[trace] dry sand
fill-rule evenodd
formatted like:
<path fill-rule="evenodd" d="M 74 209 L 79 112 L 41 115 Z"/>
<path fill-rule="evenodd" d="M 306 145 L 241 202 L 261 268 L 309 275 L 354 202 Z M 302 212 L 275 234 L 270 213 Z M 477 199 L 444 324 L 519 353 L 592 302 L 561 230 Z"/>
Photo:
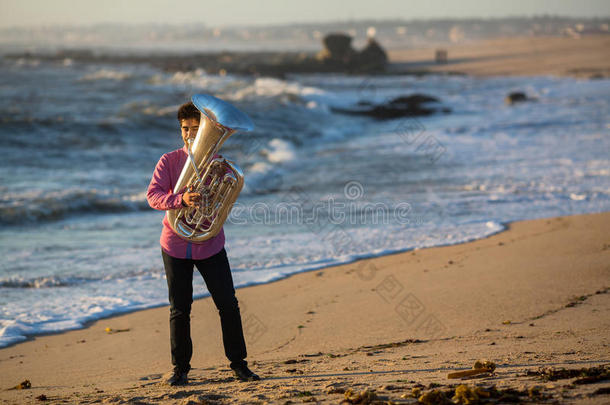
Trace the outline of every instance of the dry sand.
<path fill-rule="evenodd" d="M 610 77 L 610 35 L 588 35 L 580 38 L 558 37 L 523 37 L 494 39 L 437 47 L 448 51 L 448 64 L 435 64 L 435 50 L 430 48 L 410 49 L 389 51 L 389 57 L 394 71 L 410 70 L 415 71 L 450 72 L 481 76 L 504 75 L 540 75 L 573 76 L 587 78 Z"/>
<path fill-rule="evenodd" d="M 397 403 L 415 403 L 414 389 L 422 394 L 439 390 L 451 396 L 457 385 L 496 387 L 507 401 L 540 402 L 544 398 L 562 403 L 609 403 L 608 368 L 610 364 L 610 213 L 516 222 L 507 231 L 469 243 L 402 253 L 300 274 L 273 283 L 238 289 L 251 367 L 263 377 L 262 381 L 245 383 L 234 380 L 223 354 L 217 311 L 209 298 L 196 301 L 193 308 L 193 332 L 195 352 L 189 386 L 171 387 L 162 384 L 162 374 L 170 369 L 167 306 L 97 321 L 83 330 L 41 337 L 0 350 L 0 381 L 4 390 L 26 379 L 31 380 L 31 389 L 1 391 L 0 400 L 9 403 L 39 403 L 35 398 L 45 394 L 48 403 L 138 403 L 145 404 L 248 403 L 297 403 L 306 402 L 339 403 L 351 390 Z M 576 377 L 547 381 L 538 373 L 541 367 L 595 370 L 600 365 L 605 367 L 606 381 L 584 384 Z M 498 365 L 494 373 L 463 381 L 447 379 L 448 372 L 471 368 L 476 359 L 488 359 Z M 106 328 L 126 331 L 107 334 Z"/>

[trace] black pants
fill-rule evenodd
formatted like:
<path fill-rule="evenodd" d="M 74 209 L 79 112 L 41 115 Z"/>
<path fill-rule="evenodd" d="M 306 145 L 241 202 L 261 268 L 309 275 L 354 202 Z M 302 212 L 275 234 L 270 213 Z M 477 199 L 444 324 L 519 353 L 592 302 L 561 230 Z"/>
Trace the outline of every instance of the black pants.
<path fill-rule="evenodd" d="M 220 252 L 209 258 L 201 260 L 181 259 L 175 258 L 162 251 L 162 255 L 168 284 L 170 307 L 170 335 L 172 362 L 175 371 L 188 372 L 190 369 L 190 362 L 192 355 L 192 343 L 190 331 L 190 316 L 193 293 L 192 281 L 193 277 L 193 267 L 195 266 L 201 274 L 219 312 L 225 353 L 231 364 L 231 369 L 247 364 L 245 360 L 247 353 L 243 333 L 240 312 L 235 292 L 229 264 L 224 247 Z"/>

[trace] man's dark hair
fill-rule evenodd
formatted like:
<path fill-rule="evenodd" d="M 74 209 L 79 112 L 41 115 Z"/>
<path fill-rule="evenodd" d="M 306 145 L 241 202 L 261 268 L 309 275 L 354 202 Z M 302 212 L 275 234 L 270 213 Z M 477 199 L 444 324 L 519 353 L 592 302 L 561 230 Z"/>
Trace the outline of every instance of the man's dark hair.
<path fill-rule="evenodd" d="M 194 118 L 198 120 L 200 119 L 200 111 L 196 108 L 192 102 L 188 102 L 182 105 L 181 105 L 178 111 L 177 116 L 178 121 L 180 122 L 185 119 L 189 119 Z"/>

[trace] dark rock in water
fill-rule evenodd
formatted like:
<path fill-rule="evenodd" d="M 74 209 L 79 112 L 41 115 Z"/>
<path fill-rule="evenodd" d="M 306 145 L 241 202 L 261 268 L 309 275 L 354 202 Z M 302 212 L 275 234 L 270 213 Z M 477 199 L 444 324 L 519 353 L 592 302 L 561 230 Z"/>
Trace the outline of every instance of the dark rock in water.
<path fill-rule="evenodd" d="M 382 47 L 373 38 L 369 38 L 368 42 L 365 48 L 360 52 L 358 56 L 359 62 L 359 67 L 361 71 L 379 71 L 384 70 L 386 65 L 388 62 L 388 58 L 386 53 Z"/>
<path fill-rule="evenodd" d="M 506 96 L 505 101 L 506 104 L 511 105 L 520 102 L 531 101 L 535 101 L 535 98 L 530 98 L 523 92 L 512 92 Z"/>
<path fill-rule="evenodd" d="M 391 119 L 405 117 L 426 116 L 441 112 L 444 113 L 449 113 L 451 109 L 439 105 L 440 101 L 436 98 L 431 96 L 420 94 L 415 94 L 408 96 L 404 96 L 393 99 L 386 103 L 376 105 L 368 101 L 360 101 L 352 108 L 344 108 L 334 107 L 330 109 L 334 112 L 352 115 L 356 115 L 369 116 L 378 119 Z"/>
<path fill-rule="evenodd" d="M 420 94 L 414 94 L 414 95 L 399 97 L 394 99 L 390 101 L 390 104 L 396 105 L 403 104 L 410 104 L 433 103 L 438 103 L 441 101 L 434 97 L 426 95 Z"/>

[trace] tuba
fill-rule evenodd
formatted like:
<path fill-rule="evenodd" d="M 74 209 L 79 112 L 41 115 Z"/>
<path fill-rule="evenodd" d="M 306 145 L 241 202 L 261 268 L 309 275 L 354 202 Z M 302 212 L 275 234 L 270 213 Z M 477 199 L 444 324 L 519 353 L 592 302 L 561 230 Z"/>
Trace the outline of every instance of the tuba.
<path fill-rule="evenodd" d="M 215 236 L 219 233 L 231 210 L 243 186 L 244 177 L 240 168 L 231 161 L 215 156 L 224 142 L 237 130 L 250 131 L 255 127 L 249 117 L 231 104 L 210 95 L 199 94 L 192 97 L 192 102 L 201 113 L 199 129 L 194 140 L 189 140 L 188 148 L 188 158 L 173 190 L 187 190 L 200 193 L 202 197 L 200 204 L 194 207 L 186 207 L 167 211 L 167 219 L 172 229 L 183 239 L 193 242 L 202 242 Z"/>

